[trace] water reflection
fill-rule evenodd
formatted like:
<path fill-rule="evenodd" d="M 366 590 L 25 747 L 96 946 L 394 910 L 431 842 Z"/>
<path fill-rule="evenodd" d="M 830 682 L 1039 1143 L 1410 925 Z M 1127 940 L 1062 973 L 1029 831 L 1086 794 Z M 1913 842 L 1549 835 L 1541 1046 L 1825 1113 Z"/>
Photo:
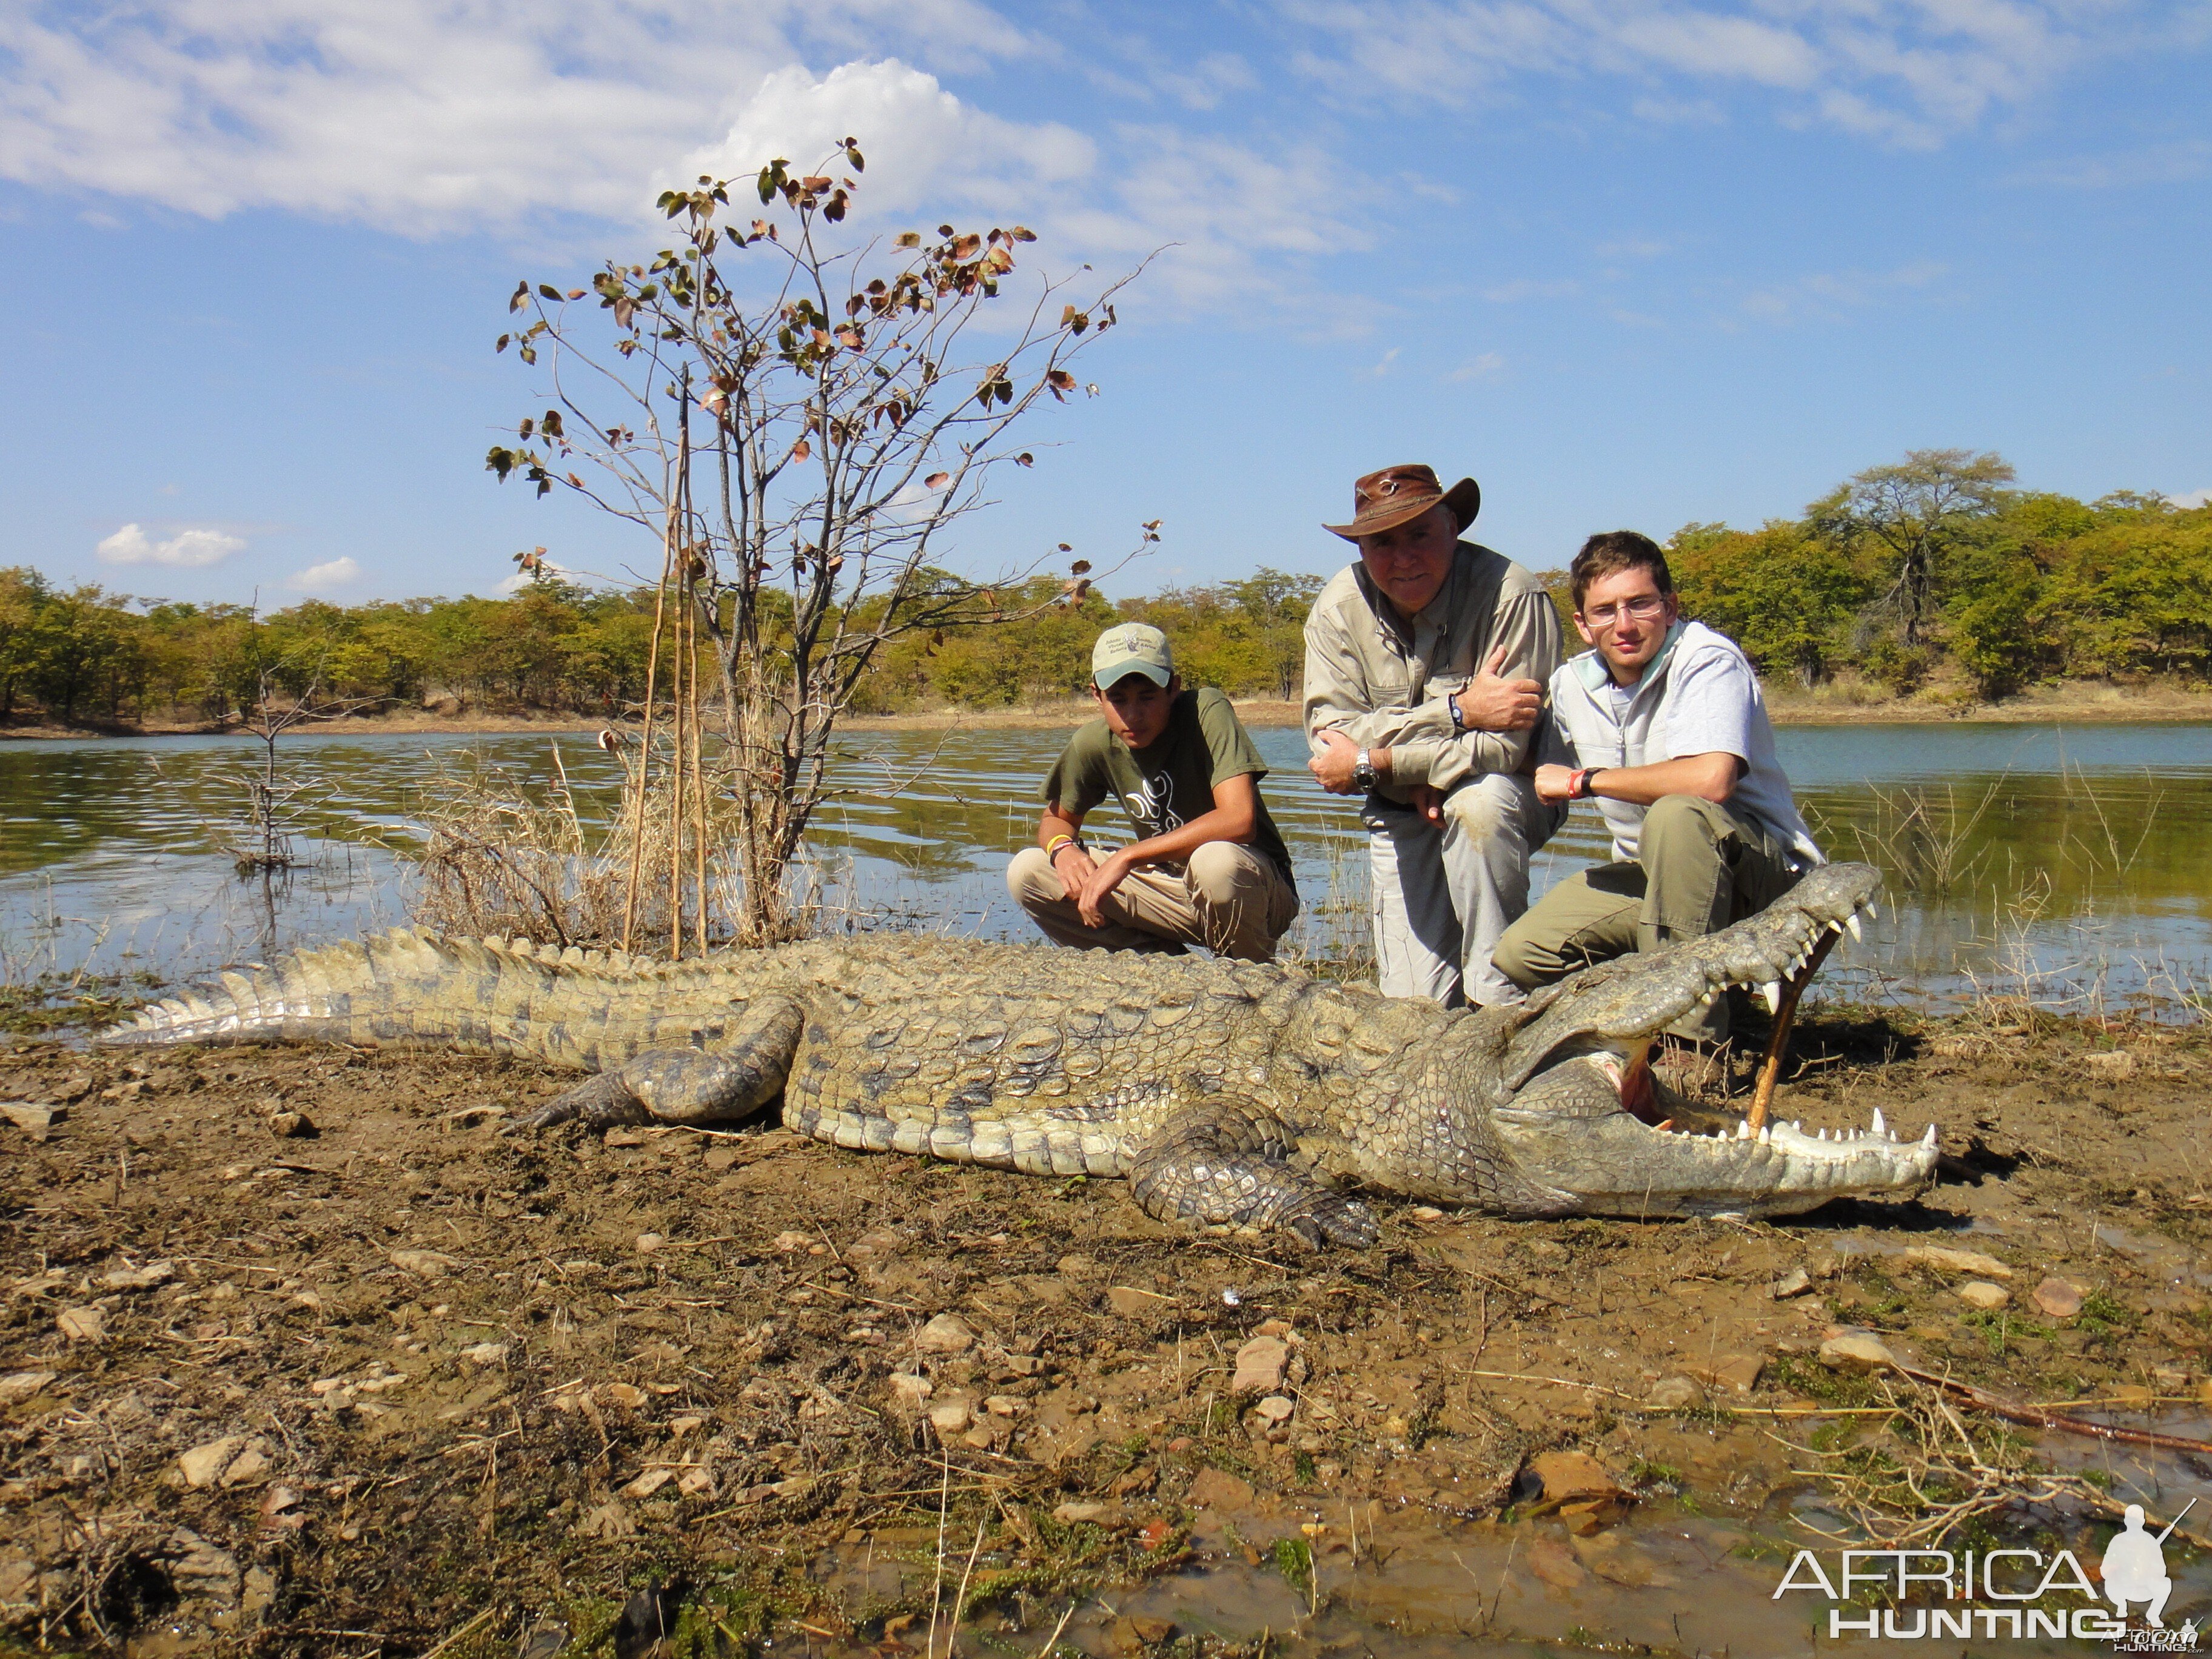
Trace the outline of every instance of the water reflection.
<path fill-rule="evenodd" d="M 2199 828 L 2212 813 L 2212 728 L 2201 726 L 2021 727 L 1791 727 L 1780 749 L 1814 828 L 1833 856 L 1869 859 L 1890 875 L 1889 906 L 1866 946 L 1844 953 L 1830 975 L 1867 994 L 1917 998 L 2020 989 L 2062 1006 L 2201 995 L 2212 979 L 2212 842 Z M 276 893 L 240 885 L 222 848 L 240 811 L 244 743 L 222 738 L 0 745 L 0 963 L 9 973 L 143 966 L 171 974 L 404 920 L 411 817 L 446 768 L 489 764 L 536 788 L 564 770 L 586 816 L 603 816 L 617 787 L 615 763 L 581 737 L 307 737 L 285 740 L 287 766 L 325 787 L 307 822 L 313 860 Z M 1000 872 L 1033 833 L 1038 784 L 1064 738 L 1055 732 L 851 734 L 840 743 L 837 795 L 822 812 L 811 842 L 834 926 L 920 923 L 994 935 L 1020 932 Z M 1272 767 L 1267 799 L 1292 852 L 1306 905 L 1292 945 L 1332 954 L 1364 933 L 1364 856 L 1350 807 L 1311 787 L 1297 732 L 1264 729 L 1254 736 Z M 1595 815 L 1580 812 L 1538 860 L 1538 889 L 1605 854 Z"/>

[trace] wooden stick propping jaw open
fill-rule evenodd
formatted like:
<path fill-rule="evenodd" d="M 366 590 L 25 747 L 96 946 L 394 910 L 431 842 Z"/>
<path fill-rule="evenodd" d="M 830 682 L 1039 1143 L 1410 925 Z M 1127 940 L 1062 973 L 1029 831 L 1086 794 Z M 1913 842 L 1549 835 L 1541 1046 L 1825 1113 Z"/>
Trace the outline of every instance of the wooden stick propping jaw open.
<path fill-rule="evenodd" d="M 1802 994 L 1839 936 L 1836 931 L 1826 931 L 1813 949 L 1804 968 L 1784 983 L 1774 1016 L 1771 1033 L 1758 1073 L 1753 1100 L 1746 1120 L 1753 1133 L 1765 1125 L 1771 1109 L 1796 1009 Z"/>

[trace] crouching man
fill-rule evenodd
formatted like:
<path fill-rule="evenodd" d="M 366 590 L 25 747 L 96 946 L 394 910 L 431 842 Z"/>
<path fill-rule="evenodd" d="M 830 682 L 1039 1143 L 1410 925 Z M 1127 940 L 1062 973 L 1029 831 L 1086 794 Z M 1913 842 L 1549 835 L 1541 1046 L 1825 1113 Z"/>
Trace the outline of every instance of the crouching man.
<path fill-rule="evenodd" d="M 1258 781 L 1267 769 L 1224 694 L 1217 689 L 1184 690 L 1175 672 L 1167 637 L 1148 624 L 1126 623 L 1105 631 L 1094 647 L 1092 674 L 1099 717 L 1078 730 L 1045 781 L 1037 846 L 1018 854 L 1008 866 L 1008 887 L 1023 908 L 1054 942 L 1083 948 L 1172 951 L 1199 943 L 1219 956 L 1267 962 L 1299 909 L 1287 851 L 1259 794 Z M 1086 814 L 1110 795 L 1119 799 L 1139 840 L 1096 859 L 1081 835 Z"/>
<path fill-rule="evenodd" d="M 1589 538 L 1570 566 L 1577 632 L 1592 649 L 1562 664 L 1550 679 L 1550 726 L 1534 787 L 1546 802 L 1594 801 L 1612 833 L 1614 862 L 1586 869 L 1557 885 L 1504 933 L 1492 957 L 1498 969 L 1527 990 L 1594 963 L 1712 933 L 1766 907 L 1823 860 L 1796 809 L 1775 754 L 1772 732 L 1754 668 L 1735 642 L 1700 623 L 1682 622 L 1662 551 L 1645 535 L 1618 531 Z M 1729 1006 L 1724 997 L 1674 1027 L 1675 1036 L 1715 1043 L 1728 1036 Z"/>

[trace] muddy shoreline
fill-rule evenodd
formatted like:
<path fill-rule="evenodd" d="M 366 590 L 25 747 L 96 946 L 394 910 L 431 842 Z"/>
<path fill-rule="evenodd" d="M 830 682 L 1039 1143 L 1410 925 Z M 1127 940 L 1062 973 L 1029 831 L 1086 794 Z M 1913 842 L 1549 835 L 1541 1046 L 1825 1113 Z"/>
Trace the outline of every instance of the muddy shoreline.
<path fill-rule="evenodd" d="M 1214 1561 L 1298 1577 L 1415 1529 L 1477 1545 L 1510 1537 L 1532 1595 L 1587 1579 L 1631 1598 L 1672 1593 L 1620 1522 L 1677 1509 L 1740 1530 L 1794 1483 L 1813 1433 L 1881 1435 L 1868 1383 L 1817 1357 L 1837 1328 L 1863 1328 L 1917 1362 L 2019 1399 L 2085 1401 L 2107 1415 L 2204 1393 L 2212 1188 L 2203 1150 L 2212 1092 L 2203 1030 L 2063 1024 L 2015 1012 L 1943 1022 L 1828 1008 L 1802 1024 L 1783 1111 L 1819 1127 L 1940 1125 L 1947 1179 L 1910 1205 L 1841 1205 L 1782 1224 L 1483 1221 L 1390 1202 L 1377 1250 L 1306 1257 L 1266 1240 L 1182 1236 L 1143 1218 L 1117 1184 L 1053 1181 L 801 1143 L 772 1126 L 503 1138 L 499 1124 L 568 1081 L 526 1063 L 325 1048 L 105 1054 L 21 1036 L 0 1051 L 0 1098 L 63 1105 L 50 1127 L 0 1127 L 0 1629 L 36 1650 L 472 1655 L 642 1652 L 645 1623 L 681 1625 L 683 1652 L 921 1650 L 933 1604 L 1033 1655 L 1069 1607 L 1071 1651 L 1255 1651 L 1100 1608 L 1092 1591 Z M 2046 1279 L 2079 1294 L 2069 1315 L 2038 1306 Z"/>

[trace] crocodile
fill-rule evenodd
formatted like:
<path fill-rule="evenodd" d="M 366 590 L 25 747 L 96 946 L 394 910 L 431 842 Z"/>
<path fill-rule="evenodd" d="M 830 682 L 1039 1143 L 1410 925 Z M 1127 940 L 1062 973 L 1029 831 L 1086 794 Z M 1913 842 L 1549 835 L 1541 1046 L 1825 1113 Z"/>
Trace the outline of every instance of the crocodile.
<path fill-rule="evenodd" d="M 1641 1121 L 1649 1045 L 1669 1026 L 1732 987 L 1777 988 L 1804 969 L 1819 942 L 1871 911 L 1880 877 L 1868 866 L 1820 866 L 1769 908 L 1711 935 L 1588 968 L 1510 1007 L 1454 1011 L 1259 963 L 907 936 L 814 941 L 668 962 L 515 940 L 449 939 L 413 930 L 295 953 L 277 965 L 222 975 L 222 988 L 154 1003 L 95 1039 L 115 1046 L 306 1042 L 515 1054 L 592 1074 L 509 1129 L 738 1121 L 780 1100 L 788 1129 L 844 1148 L 917 1154 L 1037 1174 L 1125 1178 L 1145 1212 L 1188 1226 L 1279 1233 L 1294 1246 L 1372 1245 L 1378 1222 L 1362 1190 L 1518 1218 L 1589 1213 L 1650 1217 L 1793 1214 L 1846 1195 L 1907 1195 L 1933 1177 L 1936 1135 L 1901 1142 L 1882 1126 L 1833 1138 L 1786 1123 L 1686 1133 Z"/>

